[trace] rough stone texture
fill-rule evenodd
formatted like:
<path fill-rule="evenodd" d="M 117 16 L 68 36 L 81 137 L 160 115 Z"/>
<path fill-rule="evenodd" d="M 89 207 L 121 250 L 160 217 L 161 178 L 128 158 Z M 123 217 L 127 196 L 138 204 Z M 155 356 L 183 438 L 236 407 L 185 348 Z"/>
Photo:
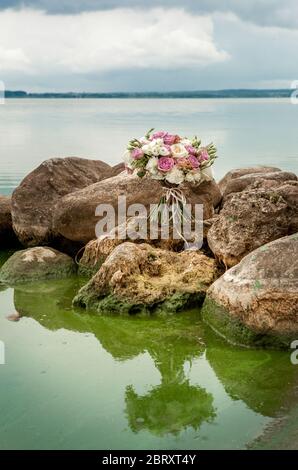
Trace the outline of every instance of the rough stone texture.
<path fill-rule="evenodd" d="M 95 310 L 99 313 L 139 314 L 146 314 L 152 312 L 158 312 L 173 313 L 189 305 L 202 302 L 206 290 L 213 281 L 216 275 L 215 261 L 199 252 L 192 250 L 176 253 L 151 247 L 148 243 L 139 245 L 129 242 L 125 242 L 115 248 L 89 283 L 80 290 L 74 301 L 74 305 Z"/>
<path fill-rule="evenodd" d="M 282 171 L 278 168 L 274 167 L 260 166 L 255 167 L 235 169 L 231 170 L 220 180 L 218 184 L 221 191 L 223 195 L 230 193 L 228 186 L 235 183 L 233 182 L 246 175 L 260 174 L 264 175 L 267 173 L 278 172 Z"/>
<path fill-rule="evenodd" d="M 225 202 L 226 198 L 229 194 L 240 192 L 246 190 L 250 186 L 258 182 L 267 181 L 267 187 L 275 186 L 273 182 L 281 184 L 290 181 L 297 181 L 297 177 L 294 173 L 290 172 L 282 171 L 275 171 L 275 172 L 247 174 L 235 179 L 233 179 L 228 183 L 225 191 L 223 195 L 223 202 Z"/>
<path fill-rule="evenodd" d="M 63 196 L 92 184 L 110 176 L 112 170 L 109 165 L 101 161 L 89 160 L 76 157 L 69 157 L 65 158 L 54 158 L 47 160 L 25 177 L 13 194 L 12 199 L 12 217 L 14 229 L 19 239 L 23 245 L 28 246 L 45 245 L 54 243 L 59 238 L 53 229 L 52 222 L 52 215 L 55 205 Z"/>
<path fill-rule="evenodd" d="M 127 233 L 125 238 L 121 238 L 121 228 L 116 227 L 108 234 L 88 242 L 84 248 L 83 254 L 78 263 L 79 267 L 79 274 L 86 276 L 94 275 L 114 249 L 114 248 L 122 243 L 129 241 L 136 243 L 147 243 L 157 248 L 175 251 L 182 251 L 186 245 L 183 239 L 174 239 L 172 236 L 172 230 L 169 239 L 150 239 L 150 230 L 147 231 L 147 235 L 143 236 L 138 231 L 138 217 L 133 217 L 128 219 L 126 227 Z M 137 238 L 130 237 L 134 231 Z"/>
<path fill-rule="evenodd" d="M 154 204 L 158 203 L 164 191 L 160 182 L 149 178 L 140 179 L 138 176 L 122 173 L 118 175 L 87 187 L 79 191 L 74 192 L 62 198 L 56 206 L 54 216 L 54 229 L 64 237 L 70 240 L 78 242 L 86 243 L 95 238 L 95 227 L 100 218 L 95 216 L 95 210 L 98 205 L 103 204 L 107 204 L 111 205 L 115 208 L 116 216 L 118 212 L 118 196 L 127 196 L 126 204 L 128 208 L 132 204 L 140 203 L 148 208 L 150 204 Z M 188 185 L 184 188 L 185 195 L 188 203 L 204 204 L 204 218 L 208 219 L 212 217 L 214 213 L 214 209 L 219 203 L 221 199 L 221 194 L 217 185 L 214 180 L 204 182 L 198 186 Z M 118 225 L 116 220 L 114 225 Z"/>
<path fill-rule="evenodd" d="M 11 198 L 8 196 L 4 196 L 0 195 L 0 243 L 1 247 L 6 247 L 13 246 L 17 244 L 17 240 L 12 226 L 11 209 Z"/>
<path fill-rule="evenodd" d="M 294 233 L 297 229 L 297 208 L 298 186 L 296 182 L 290 183 L 289 182 L 284 185 L 267 190 L 262 188 L 256 190 L 254 189 L 237 193 L 233 193 L 228 196 L 218 217 L 214 222 L 207 235 L 208 245 L 218 260 L 224 263 L 225 267 L 230 267 L 236 264 L 246 255 L 258 247 L 289 234 Z"/>
<path fill-rule="evenodd" d="M 28 282 L 51 279 L 58 279 L 70 276 L 76 273 L 76 266 L 71 257 L 52 248 L 46 247 L 35 247 L 15 252 L 4 264 L 0 270 L 0 282 L 11 285 Z"/>
<path fill-rule="evenodd" d="M 125 165 L 122 161 L 122 163 L 117 164 L 112 167 L 112 171 L 110 177 L 115 176 L 119 174 L 124 171 L 125 171 Z"/>
<path fill-rule="evenodd" d="M 277 240 L 261 247 L 248 255 L 236 266 L 227 271 L 209 288 L 203 309 L 203 318 L 217 332 L 232 342 L 243 345 L 290 347 L 291 340 L 298 339 L 298 233 Z"/>

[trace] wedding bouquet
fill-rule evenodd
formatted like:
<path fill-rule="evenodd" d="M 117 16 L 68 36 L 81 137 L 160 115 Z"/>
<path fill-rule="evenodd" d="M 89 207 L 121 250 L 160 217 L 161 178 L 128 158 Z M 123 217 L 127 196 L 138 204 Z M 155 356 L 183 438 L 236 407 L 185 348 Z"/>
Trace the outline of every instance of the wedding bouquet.
<path fill-rule="evenodd" d="M 142 178 L 147 175 L 153 179 L 160 180 L 172 186 L 177 186 L 185 182 L 194 184 L 198 184 L 207 179 L 212 179 L 212 174 L 211 167 L 216 157 L 216 147 L 211 143 L 206 146 L 201 146 L 201 141 L 196 137 L 190 139 L 162 131 L 154 132 L 152 128 L 145 136 L 139 139 L 132 139 L 129 143 L 126 151 L 124 155 L 124 160 L 127 171 L 131 173 L 136 171 L 138 176 Z"/>

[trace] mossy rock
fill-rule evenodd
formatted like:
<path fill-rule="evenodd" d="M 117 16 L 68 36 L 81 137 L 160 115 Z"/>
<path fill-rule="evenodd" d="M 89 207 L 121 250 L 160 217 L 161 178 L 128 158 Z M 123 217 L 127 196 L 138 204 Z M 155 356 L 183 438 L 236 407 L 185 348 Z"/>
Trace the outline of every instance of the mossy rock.
<path fill-rule="evenodd" d="M 37 247 L 15 252 L 3 265 L 0 271 L 0 282 L 5 284 L 12 285 L 29 282 L 51 279 L 62 279 L 74 275 L 76 272 L 76 264 L 70 256 L 48 247 Z"/>
<path fill-rule="evenodd" d="M 232 344 L 239 346 L 258 348 L 281 349 L 289 349 L 291 341 L 296 338 L 291 338 L 287 335 L 267 334 L 262 334 L 254 331 L 243 324 L 237 317 L 230 314 L 228 310 L 218 304 L 212 299 L 206 297 L 202 310 L 202 318 L 215 332 Z"/>

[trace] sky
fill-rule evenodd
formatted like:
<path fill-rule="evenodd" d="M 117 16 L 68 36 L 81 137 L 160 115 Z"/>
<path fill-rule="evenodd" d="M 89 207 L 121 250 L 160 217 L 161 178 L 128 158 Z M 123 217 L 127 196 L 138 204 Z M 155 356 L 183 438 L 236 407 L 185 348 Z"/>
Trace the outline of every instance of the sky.
<path fill-rule="evenodd" d="M 49 91 L 85 91 L 90 92 L 135 91 L 162 91 L 242 88 L 290 88 L 293 81 L 298 79 L 297 47 L 298 43 L 298 0 L 186 0 L 182 1 L 156 0 L 145 1 L 127 0 L 0 0 L 0 82 L 4 82 L 6 89 L 14 90 L 19 89 L 38 92 Z"/>

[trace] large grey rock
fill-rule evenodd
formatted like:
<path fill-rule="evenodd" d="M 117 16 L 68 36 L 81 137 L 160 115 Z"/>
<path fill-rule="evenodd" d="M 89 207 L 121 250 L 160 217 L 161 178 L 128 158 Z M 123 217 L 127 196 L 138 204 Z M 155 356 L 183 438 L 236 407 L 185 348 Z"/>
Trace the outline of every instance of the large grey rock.
<path fill-rule="evenodd" d="M 269 173 L 282 171 L 279 168 L 267 166 L 257 166 L 255 167 L 250 167 L 233 169 L 227 172 L 223 178 L 218 182 L 222 194 L 226 194 L 225 193 L 229 184 L 233 182 L 235 180 L 243 176 L 247 175 L 251 175 L 260 173 L 264 174 Z"/>
<path fill-rule="evenodd" d="M 57 234 L 53 228 L 52 221 L 52 215 L 57 202 L 64 196 L 72 192 L 90 185 L 110 176 L 113 171 L 109 165 L 101 161 L 91 160 L 75 157 L 68 157 L 66 158 L 54 158 L 47 160 L 25 177 L 18 187 L 15 190 L 12 196 L 12 219 L 14 229 L 19 239 L 23 245 L 28 246 L 44 245 L 62 243 L 61 236 Z"/>
<path fill-rule="evenodd" d="M 208 290 L 203 309 L 203 318 L 215 331 L 234 343 L 245 345 L 279 347 L 290 348 L 291 341 L 298 338 L 298 233 L 281 238 L 259 248 L 248 255 L 236 266 L 226 271 L 224 275 L 217 279 Z"/>
<path fill-rule="evenodd" d="M 94 184 L 83 189 L 72 193 L 64 197 L 57 203 L 54 213 L 54 231 L 67 239 L 72 241 L 86 243 L 95 238 L 95 227 L 100 218 L 95 216 L 95 209 L 101 204 L 108 204 L 114 207 L 116 215 L 115 226 L 117 226 L 118 202 L 119 196 L 126 196 L 126 203 L 127 207 L 135 203 L 143 204 L 147 209 L 152 204 L 157 204 L 164 193 L 163 185 L 159 181 L 144 177 L 143 180 L 136 175 L 129 175 L 126 173 L 120 173 L 119 175 Z M 206 181 L 197 186 L 193 185 L 185 185 L 184 192 L 188 203 L 196 204 L 203 204 L 204 208 L 204 218 L 209 219 L 213 216 L 215 207 L 220 203 L 221 195 L 218 186 L 214 180 L 210 181 Z"/>
<path fill-rule="evenodd" d="M 76 265 L 71 257 L 52 248 L 46 247 L 35 247 L 15 252 L 6 262 L 5 262 L 0 270 L 0 282 L 11 285 L 35 281 L 53 279 L 59 279 L 68 277 L 76 273 Z"/>

